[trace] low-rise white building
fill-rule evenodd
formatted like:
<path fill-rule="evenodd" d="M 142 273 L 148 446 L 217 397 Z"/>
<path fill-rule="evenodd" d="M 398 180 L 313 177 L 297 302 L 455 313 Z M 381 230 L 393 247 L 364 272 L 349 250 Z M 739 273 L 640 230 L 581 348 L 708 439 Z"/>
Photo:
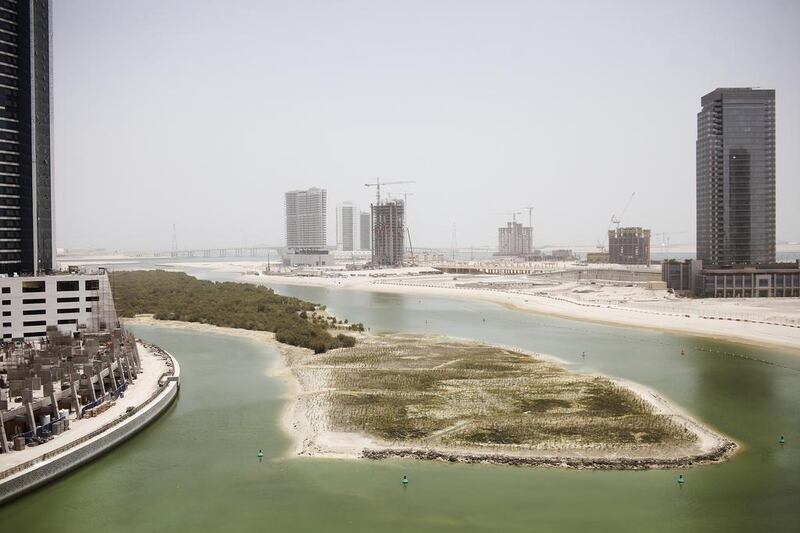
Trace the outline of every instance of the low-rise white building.
<path fill-rule="evenodd" d="M 54 326 L 64 333 L 72 333 L 84 326 L 89 333 L 117 327 L 117 317 L 112 297 L 109 279 L 104 269 L 91 273 L 76 273 L 34 276 L 0 277 L 0 310 L 2 314 L 2 341 L 7 342 L 46 336 L 47 327 Z"/>

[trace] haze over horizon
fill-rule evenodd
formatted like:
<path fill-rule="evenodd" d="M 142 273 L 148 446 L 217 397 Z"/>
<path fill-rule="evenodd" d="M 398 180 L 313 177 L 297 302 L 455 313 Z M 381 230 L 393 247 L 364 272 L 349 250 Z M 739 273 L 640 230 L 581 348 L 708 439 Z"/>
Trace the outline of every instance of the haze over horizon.
<path fill-rule="evenodd" d="M 328 243 L 335 244 L 335 205 L 350 200 L 366 211 L 375 191 L 363 185 L 376 179 L 417 181 L 386 192 L 410 191 L 410 226 L 415 246 L 449 246 L 454 222 L 460 246 L 495 246 L 498 228 L 511 217 L 498 214 L 534 205 L 535 245 L 587 246 L 604 239 L 612 213 L 619 214 L 632 192 L 636 192 L 622 223 L 673 233 L 672 243 L 694 243 L 696 118 L 702 95 L 718 87 L 758 86 L 777 90 L 777 241 L 800 241 L 800 70 L 797 2 L 616 2 L 602 6 L 597 3 L 454 2 L 255 2 L 165 1 L 77 0 L 54 3 L 53 46 L 55 235 L 58 248 L 169 249 L 175 223 L 181 248 L 284 243 L 284 191 L 317 186 L 328 190 Z"/>

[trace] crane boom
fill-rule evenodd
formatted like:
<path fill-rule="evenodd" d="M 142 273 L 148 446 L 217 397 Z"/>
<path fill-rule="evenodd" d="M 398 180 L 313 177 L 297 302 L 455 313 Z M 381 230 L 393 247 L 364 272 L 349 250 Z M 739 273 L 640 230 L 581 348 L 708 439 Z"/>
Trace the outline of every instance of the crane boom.
<path fill-rule="evenodd" d="M 532 227 L 532 211 L 534 210 L 534 206 L 533 205 L 529 205 L 522 208 L 523 209 L 527 210 L 529 215 L 529 227 L 533 228 Z"/>
<path fill-rule="evenodd" d="M 512 211 L 508 212 L 495 212 L 490 214 L 497 215 L 502 215 L 506 216 L 511 215 L 512 217 L 512 221 L 516 223 L 516 215 L 520 215 L 523 214 L 519 211 Z"/>
<path fill-rule="evenodd" d="M 632 200 L 635 195 L 635 192 L 633 192 L 627 201 L 619 217 L 613 214 L 612 214 L 610 226 L 615 224 L 617 229 L 618 229 L 627 210 Z"/>
<path fill-rule="evenodd" d="M 411 180 L 385 182 L 380 182 L 380 178 L 376 178 L 376 182 L 372 183 L 365 183 L 365 187 L 376 187 L 376 205 L 380 203 L 380 191 L 381 185 L 385 185 L 408 184 L 415 183 L 415 181 Z"/>

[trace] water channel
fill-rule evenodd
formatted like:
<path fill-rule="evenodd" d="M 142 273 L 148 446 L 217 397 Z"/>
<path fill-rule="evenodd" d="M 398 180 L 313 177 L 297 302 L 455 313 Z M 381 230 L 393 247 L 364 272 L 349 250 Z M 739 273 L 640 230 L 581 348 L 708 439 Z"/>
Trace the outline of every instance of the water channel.
<path fill-rule="evenodd" d="M 61 533 L 109 529 L 116 531 L 588 531 L 799 531 L 800 522 L 800 353 L 632 328 L 606 326 L 515 311 L 495 304 L 422 296 L 382 294 L 306 287 L 274 286 L 278 292 L 325 304 L 338 316 L 365 323 L 373 332 L 405 331 L 441 334 L 513 345 L 563 358 L 573 370 L 604 373 L 645 383 L 708 424 L 742 444 L 742 450 L 728 463 L 683 470 L 687 483 L 681 488 L 676 483 L 677 471 L 612 472 L 449 464 L 394 460 L 380 462 L 289 457 L 290 439 L 279 430 L 278 419 L 285 402 L 285 383 L 268 376 L 268 369 L 277 352 L 255 341 L 214 334 L 199 334 L 159 327 L 134 327 L 135 334 L 167 349 L 181 361 L 184 382 L 177 405 L 144 432 L 92 464 L 24 498 L 0 508 L 2 531 L 57 531 Z M 219 279 L 231 276 L 189 270 L 196 275 Z M 412 482 L 406 490 L 399 483 L 405 473 Z M 264 462 L 258 463 L 257 449 L 264 449 Z M 781 433 L 787 438 L 784 446 L 777 444 Z"/>

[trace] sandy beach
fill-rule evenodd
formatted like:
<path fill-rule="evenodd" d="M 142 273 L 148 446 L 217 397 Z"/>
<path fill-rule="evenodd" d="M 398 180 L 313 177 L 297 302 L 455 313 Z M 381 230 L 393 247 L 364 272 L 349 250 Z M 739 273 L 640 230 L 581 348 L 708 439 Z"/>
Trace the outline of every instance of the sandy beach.
<path fill-rule="evenodd" d="M 628 326 L 794 349 L 800 348 L 800 302 L 797 298 L 747 299 L 683 299 L 673 301 L 651 291 L 622 289 L 615 291 L 622 294 L 615 300 L 608 298 L 592 301 L 587 298 L 564 294 L 554 290 L 530 290 L 465 287 L 467 281 L 479 282 L 486 280 L 486 276 L 418 275 L 375 279 L 363 276 L 342 278 L 326 277 L 274 276 L 243 274 L 242 281 L 263 285 L 282 284 L 313 286 L 351 290 L 447 297 L 491 302 L 522 311 L 606 324 Z"/>
<path fill-rule="evenodd" d="M 320 372 L 308 372 L 304 365 L 315 357 L 310 350 L 286 345 L 276 341 L 272 333 L 220 327 L 204 324 L 157 320 L 148 315 L 124 319 L 127 326 L 137 324 L 216 334 L 231 335 L 266 343 L 275 348 L 280 354 L 266 373 L 270 376 L 284 380 L 287 384 L 286 404 L 281 415 L 282 428 L 293 441 L 289 456 L 340 458 L 373 458 L 400 457 L 441 460 L 470 463 L 481 462 L 504 464 L 585 468 L 637 469 L 684 466 L 725 460 L 738 447 L 734 442 L 716 433 L 645 386 L 625 380 L 613 379 L 615 383 L 632 391 L 651 405 L 657 413 L 669 416 L 676 422 L 697 436 L 697 452 L 689 456 L 676 456 L 668 451 L 661 457 L 627 457 L 624 452 L 608 454 L 578 453 L 570 449 L 561 454 L 538 454 L 530 450 L 520 450 L 519 454 L 494 453 L 472 448 L 446 449 L 429 448 L 421 449 L 398 447 L 361 433 L 335 431 L 330 425 L 322 393 L 330 390 L 328 383 Z M 541 356 L 548 361 L 559 362 L 557 357 Z M 541 355 L 528 353 L 534 358 Z"/>
<path fill-rule="evenodd" d="M 177 263 L 173 265 L 189 273 L 198 268 L 241 274 L 241 281 L 268 286 L 278 284 L 425 296 L 435 296 L 491 302 L 520 311 L 611 325 L 627 326 L 791 349 L 800 350 L 800 298 L 746 298 L 706 299 L 678 298 L 664 290 L 589 282 L 546 282 L 525 276 L 431 274 L 432 269 L 424 267 L 385 269 L 378 271 L 343 271 L 322 275 L 264 275 L 264 262 L 252 261 Z"/>

